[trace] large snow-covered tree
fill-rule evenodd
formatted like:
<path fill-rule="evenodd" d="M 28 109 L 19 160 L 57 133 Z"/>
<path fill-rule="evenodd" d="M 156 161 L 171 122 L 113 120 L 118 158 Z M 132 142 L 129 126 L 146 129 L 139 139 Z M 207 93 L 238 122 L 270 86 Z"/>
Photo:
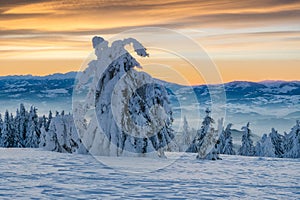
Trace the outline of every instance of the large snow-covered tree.
<path fill-rule="evenodd" d="M 249 127 L 250 125 L 249 121 L 246 126 L 242 127 L 243 133 L 242 140 L 242 144 L 239 150 L 239 155 L 248 156 L 254 156 L 255 152 L 255 148 L 254 148 L 252 139 L 251 138 L 251 131 Z"/>
<path fill-rule="evenodd" d="M 95 155 L 120 156 L 157 156 L 164 157 L 164 151 L 172 148 L 173 131 L 171 127 L 173 119 L 172 112 L 165 87 L 157 82 L 149 75 L 143 72 L 139 72 L 134 69 L 136 67 L 141 68 L 140 64 L 124 47 L 128 45 L 132 45 L 134 50 L 138 55 L 143 57 L 148 56 L 145 48 L 136 40 L 131 38 L 115 41 L 109 46 L 107 41 L 100 37 L 94 37 L 92 41 L 97 59 L 90 62 L 88 68 L 84 70 L 78 81 L 78 89 L 90 81 L 89 91 L 83 104 L 75 102 L 75 120 L 81 137 L 89 152 Z M 85 119 L 81 119 L 88 111 L 91 107 L 95 107 L 96 115 L 88 123 Z"/>

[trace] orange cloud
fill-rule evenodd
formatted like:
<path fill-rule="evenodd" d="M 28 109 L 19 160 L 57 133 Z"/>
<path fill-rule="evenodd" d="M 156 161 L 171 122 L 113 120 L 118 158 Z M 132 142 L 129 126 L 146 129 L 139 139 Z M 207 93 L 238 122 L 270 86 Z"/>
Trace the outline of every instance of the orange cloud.
<path fill-rule="evenodd" d="M 0 14 L 0 64 L 1 69 L 0 74 L 29 73 L 40 74 L 77 70 L 78 60 L 84 60 L 92 50 L 90 40 L 93 35 L 101 35 L 107 38 L 112 35 L 128 29 L 149 26 L 155 26 L 175 29 L 183 32 L 191 36 L 206 49 L 209 55 L 218 62 L 224 80 L 242 79 L 257 80 L 262 79 L 258 73 L 250 73 L 253 68 L 258 69 L 268 70 L 270 75 L 269 79 L 289 79 L 296 78 L 295 66 L 299 66 L 298 57 L 300 50 L 300 29 L 299 25 L 300 17 L 300 1 L 264 0 L 243 1 L 228 0 L 212 1 L 177 0 L 155 1 L 146 0 L 136 1 L 106 1 L 88 0 L 84 1 L 72 0 L 10 0 L 1 3 Z M 285 68 L 286 73 L 291 73 L 291 76 L 285 75 L 277 70 L 269 70 L 274 66 L 280 67 L 277 63 L 289 63 Z M 169 62 L 174 68 L 188 77 L 191 72 L 188 73 L 181 69 L 185 65 L 177 63 L 173 60 Z M 240 67 L 245 72 L 250 72 L 246 76 L 240 73 L 232 75 L 230 66 Z M 189 79 L 194 85 L 197 81 L 203 81 L 203 78 L 190 75 Z M 268 60 L 268 62 L 261 62 L 257 60 Z M 51 65 L 47 62 L 51 59 Z M 69 60 L 59 64 L 63 60 Z M 71 63 L 77 66 L 71 67 Z"/>

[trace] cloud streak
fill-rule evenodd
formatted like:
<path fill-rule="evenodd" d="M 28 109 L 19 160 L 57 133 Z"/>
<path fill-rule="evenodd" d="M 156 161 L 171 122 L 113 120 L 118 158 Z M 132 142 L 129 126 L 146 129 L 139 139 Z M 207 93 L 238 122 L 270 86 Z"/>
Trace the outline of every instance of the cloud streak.
<path fill-rule="evenodd" d="M 258 59 L 260 54 L 269 59 L 280 56 L 286 59 L 292 58 L 297 59 L 296 53 L 300 53 L 300 28 L 299 24 L 300 18 L 300 2 L 296 0 L 243 0 L 239 1 L 233 0 L 203 0 L 199 1 L 191 0 L 167 0 L 163 1 L 143 0 L 137 1 L 105 0 L 101 1 L 95 0 L 12 0 L 1 2 L 0 13 L 0 35 L 1 51 L 0 60 L 15 59 L 24 59 L 28 55 L 34 58 L 35 54 L 41 57 L 54 56 L 54 50 L 71 58 L 78 59 L 79 55 L 83 58 L 91 51 L 90 38 L 94 35 L 101 35 L 105 37 L 131 29 L 148 26 L 168 28 L 183 31 L 189 34 L 205 47 L 213 57 L 226 58 L 236 57 Z"/>

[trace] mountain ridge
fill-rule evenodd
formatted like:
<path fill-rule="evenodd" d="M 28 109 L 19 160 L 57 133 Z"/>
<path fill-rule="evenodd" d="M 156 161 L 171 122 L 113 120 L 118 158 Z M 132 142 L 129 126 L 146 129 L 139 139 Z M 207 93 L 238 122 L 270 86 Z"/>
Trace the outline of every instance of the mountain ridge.
<path fill-rule="evenodd" d="M 22 75 L 10 75 L 0 76 L 0 80 L 15 79 L 25 79 L 23 80 L 32 79 L 36 80 L 47 79 L 55 79 L 53 80 L 57 79 L 76 78 L 76 76 L 78 72 L 76 71 L 68 71 L 70 72 L 62 73 L 58 72 L 56 73 L 45 75 L 34 75 L 30 74 Z M 290 83 L 294 82 L 300 84 L 300 80 L 269 80 L 257 81 L 241 80 L 237 80 L 221 83 L 212 84 L 208 84 L 202 83 L 204 84 L 190 85 L 184 85 L 176 83 L 170 82 L 165 81 L 157 79 L 159 81 L 163 83 L 172 84 L 179 86 L 186 86 L 195 87 L 207 85 L 212 86 L 214 86 L 226 84 L 231 84 L 236 83 L 234 84 L 241 83 L 256 83 L 265 85 L 266 84 L 275 84 Z"/>

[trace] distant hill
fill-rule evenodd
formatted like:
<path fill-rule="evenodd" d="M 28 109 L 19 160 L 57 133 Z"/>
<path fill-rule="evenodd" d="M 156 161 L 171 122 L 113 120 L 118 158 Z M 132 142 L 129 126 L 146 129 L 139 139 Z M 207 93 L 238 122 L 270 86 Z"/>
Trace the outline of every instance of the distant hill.
<path fill-rule="evenodd" d="M 0 76 L 0 80 L 31 80 L 29 79 L 36 80 L 51 80 L 68 79 L 75 79 L 77 74 L 77 72 L 71 71 L 73 72 L 63 73 L 57 73 L 44 76 L 40 76 L 26 75 L 14 75 L 4 76 Z"/>
<path fill-rule="evenodd" d="M 200 117 L 203 117 L 205 108 L 211 104 L 211 89 L 215 87 L 223 88 L 226 95 L 226 123 L 232 122 L 237 129 L 241 128 L 245 124 L 250 121 L 254 133 L 258 135 L 269 132 L 273 126 L 281 132 L 286 131 L 288 132 L 290 128 L 295 122 L 295 120 L 300 119 L 300 81 L 267 81 L 259 82 L 237 81 L 226 83 L 223 85 L 211 85 L 185 86 L 163 81 L 159 81 L 160 84 L 164 84 L 167 88 L 173 108 L 175 117 L 180 117 L 182 109 L 186 109 L 191 116 L 198 116 L 199 111 L 194 106 L 193 98 L 197 100 L 200 108 Z M 0 104 L 5 106 L 0 107 L 1 114 L 8 108 L 13 113 L 20 103 L 33 104 L 39 108 L 39 113 L 46 113 L 50 110 L 64 110 L 67 112 L 72 112 L 72 96 L 75 79 L 77 72 L 70 72 L 65 74 L 60 73 L 44 76 L 34 76 L 30 75 L 20 76 L 4 76 L 0 77 Z M 194 123 L 194 117 L 189 117 L 190 124 L 193 128 L 199 125 Z M 174 125 L 176 128 L 176 119 Z"/>

